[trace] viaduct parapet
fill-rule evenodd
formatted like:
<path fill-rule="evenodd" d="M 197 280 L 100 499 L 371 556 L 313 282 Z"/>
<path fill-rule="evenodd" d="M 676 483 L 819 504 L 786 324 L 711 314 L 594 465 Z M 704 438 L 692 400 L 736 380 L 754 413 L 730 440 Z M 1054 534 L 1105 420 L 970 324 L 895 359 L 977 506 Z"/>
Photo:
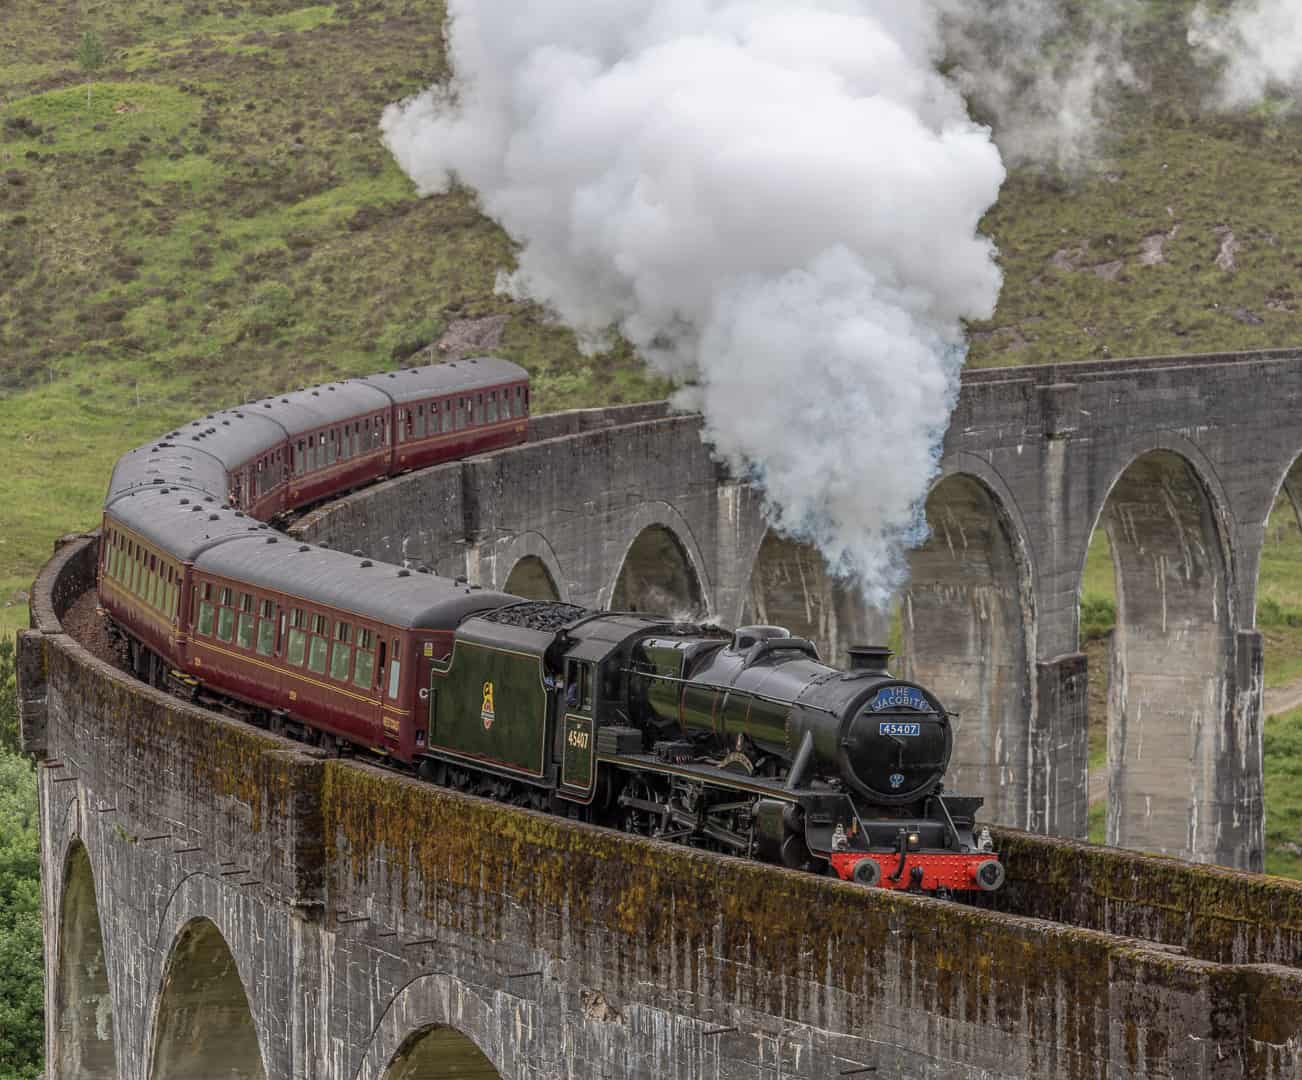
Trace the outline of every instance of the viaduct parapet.
<path fill-rule="evenodd" d="M 1110 664 L 1108 838 L 1111 843 L 1251 869 L 1262 867 L 1261 719 L 1262 651 L 1255 620 L 1257 575 L 1266 521 L 1279 494 L 1295 499 L 1302 439 L 1302 355 L 1297 350 L 974 371 L 966 375 L 927 507 L 932 539 L 911 557 L 912 581 L 902 601 L 904 673 L 933 687 L 959 715 L 952 787 L 985 797 L 991 819 L 1035 831 L 1084 838 L 1087 830 L 1087 670 L 1079 645 L 1078 600 L 1090 536 L 1100 523 L 1111 541 L 1119 603 Z M 594 605 L 710 613 L 729 626 L 750 617 L 787 625 L 834 654 L 882 626 L 826 574 L 816 552 L 767 532 L 758 493 L 725 473 L 702 442 L 699 416 L 667 416 L 661 405 L 540 417 L 527 446 L 418 473 L 344 498 L 297 526 L 310 539 L 468 577 L 474 583 Z"/>
<path fill-rule="evenodd" d="M 893 1080 L 1051 1078 L 1302 1078 L 1302 885 L 1258 875 L 1001 830 L 997 839 L 1011 874 L 997 911 L 884 892 L 649 841 L 469 798 L 302 746 L 175 700 L 96 660 L 62 630 L 64 608 L 93 582 L 95 538 L 66 543 L 34 589 L 34 629 L 20 636 L 21 711 L 26 748 L 39 756 L 50 1080 L 481 1080 L 699 1080 L 810 1080 L 870 1074 Z"/>

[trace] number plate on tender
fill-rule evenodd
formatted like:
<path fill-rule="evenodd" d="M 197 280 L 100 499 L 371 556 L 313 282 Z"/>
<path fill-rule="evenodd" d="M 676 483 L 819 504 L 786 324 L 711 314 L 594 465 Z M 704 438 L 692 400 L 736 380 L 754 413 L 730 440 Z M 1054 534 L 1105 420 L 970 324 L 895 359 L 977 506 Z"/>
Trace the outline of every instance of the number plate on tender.
<path fill-rule="evenodd" d="M 879 722 L 879 734 L 885 736 L 919 736 L 921 732 L 921 725 L 917 722 Z"/>

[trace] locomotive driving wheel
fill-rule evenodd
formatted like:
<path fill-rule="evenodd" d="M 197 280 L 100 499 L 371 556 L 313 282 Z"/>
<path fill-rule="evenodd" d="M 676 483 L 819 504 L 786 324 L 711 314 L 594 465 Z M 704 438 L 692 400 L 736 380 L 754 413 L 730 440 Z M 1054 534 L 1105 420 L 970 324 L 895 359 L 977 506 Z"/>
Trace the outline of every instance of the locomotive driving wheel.
<path fill-rule="evenodd" d="M 623 831 L 637 835 L 648 836 L 656 835 L 662 829 L 667 808 L 667 799 L 653 790 L 651 784 L 643 777 L 629 775 L 617 799 L 618 813 L 617 817 L 618 827 Z"/>

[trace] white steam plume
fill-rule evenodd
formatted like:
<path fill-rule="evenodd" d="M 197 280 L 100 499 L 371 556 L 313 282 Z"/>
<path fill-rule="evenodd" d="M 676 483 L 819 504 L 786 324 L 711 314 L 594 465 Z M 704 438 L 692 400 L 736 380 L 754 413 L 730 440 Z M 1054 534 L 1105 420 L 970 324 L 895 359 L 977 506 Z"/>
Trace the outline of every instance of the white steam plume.
<path fill-rule="evenodd" d="M 945 45 L 952 76 L 973 105 L 993 122 L 996 140 L 1007 162 L 1049 164 L 1072 171 L 1089 160 L 1106 125 L 1111 97 L 1122 88 L 1139 86 L 1139 78 L 1124 57 L 1123 38 L 1129 24 L 1151 0 L 1096 0 L 1088 6 L 1068 5 L 1059 0 L 933 0 L 945 10 Z"/>
<path fill-rule="evenodd" d="M 1263 100 L 1273 91 L 1289 95 L 1295 101 L 1302 96 L 1302 7 L 1297 0 L 1247 0 L 1217 14 L 1206 3 L 1200 3 L 1191 15 L 1188 42 L 1204 55 L 1225 61 L 1217 92 L 1218 104 L 1230 108 L 1249 106 Z"/>
<path fill-rule="evenodd" d="M 883 0 L 676 0 L 450 0 L 450 44 L 456 80 L 384 112 L 385 142 L 424 193 L 443 191 L 454 178 L 478 190 L 482 207 L 522 245 L 509 289 L 547 304 L 592 346 L 617 327 L 649 361 L 683 385 L 679 401 L 704 411 L 707 437 L 729 462 L 762 482 L 775 521 L 786 533 L 816 541 L 835 571 L 857 576 L 869 601 L 883 604 L 904 578 L 903 546 L 922 535 L 921 508 L 955 396 L 963 349 L 961 319 L 989 317 L 1001 285 L 992 244 L 975 231 L 1005 175 L 988 130 L 971 122 L 956 87 L 936 72 L 943 46 L 938 6 Z"/>

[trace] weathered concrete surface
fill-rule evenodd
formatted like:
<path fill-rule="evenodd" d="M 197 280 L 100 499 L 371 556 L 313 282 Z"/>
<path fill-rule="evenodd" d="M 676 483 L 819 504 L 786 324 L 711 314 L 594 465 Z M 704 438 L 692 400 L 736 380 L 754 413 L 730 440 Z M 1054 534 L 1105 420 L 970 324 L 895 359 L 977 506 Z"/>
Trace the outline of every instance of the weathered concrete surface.
<path fill-rule="evenodd" d="M 964 790 L 984 796 L 1001 823 L 1079 838 L 1087 831 L 1086 682 L 1078 638 L 1078 596 L 1089 537 L 1100 522 L 1112 538 L 1120 588 L 1111 716 L 1110 839 L 1147 849 L 1256 870 L 1262 865 L 1260 636 L 1253 629 L 1258 565 L 1265 520 L 1302 446 L 1302 352 L 1167 358 L 967 372 L 927 510 L 934 536 L 912 559 L 912 584 L 904 597 L 905 671 L 933 686 L 959 711 L 955 777 Z M 601 607 L 611 602 L 646 529 L 673 535 L 672 557 L 658 580 L 632 571 L 658 598 L 680 592 L 681 611 L 702 603 L 726 625 L 747 613 L 782 612 L 833 655 L 873 624 L 816 574 L 798 581 L 803 561 L 766 543 L 761 499 L 722 471 L 700 439 L 700 419 L 642 406 L 537 419 L 530 445 L 407 477 L 351 496 L 299 523 L 300 534 L 391 559 L 403 558 L 500 588 L 523 559 L 544 567 L 561 598 Z"/>
<path fill-rule="evenodd" d="M 54 991 L 83 969 L 85 936 L 59 930 L 99 919 L 113 1050 L 122 1080 L 199 1075 L 337 1080 L 402 1076 L 425 1032 L 456 1028 L 504 1078 L 825 1078 L 874 1064 L 880 1077 L 1302 1077 L 1302 968 L 1281 964 L 1299 921 L 1295 891 L 1255 890 L 1252 875 L 1170 863 L 1173 875 L 1217 885 L 1218 917 L 1256 923 L 1263 952 L 1230 966 L 1104 931 L 886 893 L 624 836 L 460 796 L 360 764 L 330 759 L 156 693 L 96 661 L 61 631 L 49 592 L 84 579 L 90 560 L 79 546 L 67 548 L 37 583 L 37 629 L 20 637 L 24 734 L 46 757 L 40 780 L 47 958 L 48 1055 L 54 1080 L 83 1075 L 66 1063 L 104 1054 L 93 1025 L 64 1021 L 70 999 Z M 1073 848 L 1025 834 L 1004 839 L 1020 860 L 1066 870 Z M 1153 861 L 1108 851 L 1114 879 Z M 44 723 L 27 728 L 39 700 Z"/>

